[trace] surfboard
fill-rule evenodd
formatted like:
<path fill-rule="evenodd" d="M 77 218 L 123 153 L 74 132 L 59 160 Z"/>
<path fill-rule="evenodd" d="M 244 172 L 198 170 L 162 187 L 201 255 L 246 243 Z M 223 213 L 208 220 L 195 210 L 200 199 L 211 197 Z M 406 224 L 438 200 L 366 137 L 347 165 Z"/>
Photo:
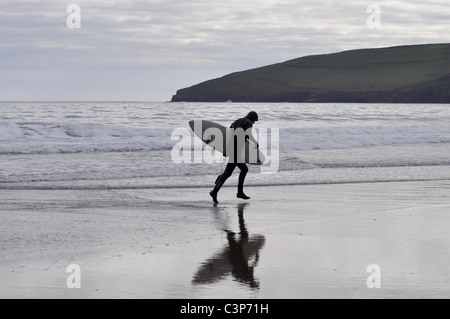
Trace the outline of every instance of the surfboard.
<path fill-rule="evenodd" d="M 194 120 L 189 122 L 190 127 L 196 136 L 202 140 L 206 144 L 224 155 L 224 156 L 229 158 L 229 162 L 237 161 L 237 163 L 245 163 L 253 165 L 262 165 L 265 161 L 265 157 L 263 153 L 247 140 L 245 142 L 237 143 L 237 156 L 234 156 L 234 152 L 235 130 L 214 122 L 205 120 Z M 243 140 L 242 135 L 240 140 Z"/>

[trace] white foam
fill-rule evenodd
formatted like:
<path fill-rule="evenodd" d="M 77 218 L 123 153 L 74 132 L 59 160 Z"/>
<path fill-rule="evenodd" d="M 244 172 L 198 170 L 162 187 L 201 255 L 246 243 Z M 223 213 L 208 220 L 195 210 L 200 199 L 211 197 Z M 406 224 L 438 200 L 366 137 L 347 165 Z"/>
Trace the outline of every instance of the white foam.
<path fill-rule="evenodd" d="M 45 154 L 64 153 L 95 152 L 115 152 L 161 150 L 171 149 L 173 143 L 170 138 L 172 130 L 168 129 L 135 128 L 116 125 L 88 124 L 67 123 L 65 124 L 23 124 L 1 123 L 0 128 L 0 154 Z"/>
<path fill-rule="evenodd" d="M 62 124 L 26 124 L 0 123 L 0 154 L 42 154 L 92 152 L 123 152 L 161 150 L 170 150 L 176 142 L 171 140 L 172 128 L 163 129 L 159 128 L 139 128 L 115 125 L 68 123 Z M 342 149 L 387 145 L 450 143 L 450 125 L 414 125 L 412 126 L 363 126 L 296 128 L 280 129 L 280 149 L 286 151 L 291 150 Z"/>
<path fill-rule="evenodd" d="M 171 160 L 170 151 L 177 142 L 171 139 L 173 128 L 139 128 L 123 125 L 110 125 L 81 123 L 44 124 L 40 123 L 0 123 L 0 182 L 62 181 L 81 180 L 97 180 L 135 178 L 148 178 L 166 176 L 192 176 L 220 174 L 223 169 L 220 165 L 192 164 L 175 165 Z M 280 171 L 302 171 L 323 168 L 362 167 L 376 167 L 445 165 L 449 164 L 449 148 L 444 143 L 450 143 L 450 125 L 410 125 L 368 126 L 314 127 L 280 129 Z M 182 178 L 179 183 L 190 183 L 190 178 Z"/>
<path fill-rule="evenodd" d="M 15 141 L 19 139 L 23 138 L 24 133 L 23 130 L 21 130 L 19 126 L 18 126 L 13 123 L 0 123 L 0 142 L 11 141 Z"/>

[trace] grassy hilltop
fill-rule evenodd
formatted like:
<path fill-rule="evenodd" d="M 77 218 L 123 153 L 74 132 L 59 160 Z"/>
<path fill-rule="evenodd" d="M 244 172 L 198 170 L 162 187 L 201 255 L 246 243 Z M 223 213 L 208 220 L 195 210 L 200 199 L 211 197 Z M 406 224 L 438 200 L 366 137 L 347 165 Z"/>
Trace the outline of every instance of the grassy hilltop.
<path fill-rule="evenodd" d="M 236 102 L 350 102 L 387 103 L 450 103 L 450 44 L 432 44 L 428 45 L 402 46 L 389 48 L 356 50 L 324 55 L 308 56 L 277 64 L 232 74 L 180 90 L 173 96 L 172 101 L 206 102 L 223 102 L 229 100 Z"/>

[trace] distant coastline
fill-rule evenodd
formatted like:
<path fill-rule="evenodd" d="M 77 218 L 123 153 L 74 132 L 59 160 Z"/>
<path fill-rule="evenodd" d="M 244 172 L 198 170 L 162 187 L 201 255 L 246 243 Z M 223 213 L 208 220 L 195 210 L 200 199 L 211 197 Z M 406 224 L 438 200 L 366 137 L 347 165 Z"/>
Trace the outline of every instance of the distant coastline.
<path fill-rule="evenodd" d="M 307 56 L 282 63 L 230 74 L 220 78 L 207 81 L 188 88 L 180 89 L 172 98 L 172 102 L 309 102 L 325 103 L 329 102 L 352 103 L 450 103 L 450 44 L 428 44 L 424 45 L 401 46 L 377 49 L 362 49 L 324 55 Z"/>

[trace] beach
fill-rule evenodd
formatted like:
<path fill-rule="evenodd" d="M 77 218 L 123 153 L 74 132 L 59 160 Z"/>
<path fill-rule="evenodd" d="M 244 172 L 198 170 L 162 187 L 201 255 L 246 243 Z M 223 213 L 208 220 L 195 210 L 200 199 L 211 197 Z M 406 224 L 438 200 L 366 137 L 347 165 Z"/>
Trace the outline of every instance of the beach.
<path fill-rule="evenodd" d="M 79 298 L 226 299 L 377 298 L 450 298 L 449 208 L 450 166 L 450 110 L 447 105 L 403 104 L 362 104 L 216 103 L 178 103 L 130 102 L 0 102 L 0 298 Z M 236 198 L 237 170 L 219 193 L 219 206 L 213 206 L 209 193 L 218 175 L 224 173 L 225 163 L 207 162 L 212 150 L 195 137 L 187 123 L 194 119 L 207 119 L 228 127 L 236 119 L 246 115 L 250 109 L 258 112 L 260 119 L 253 129 L 268 162 L 261 166 L 250 165 L 244 192 L 252 198 L 245 202 Z"/>
<path fill-rule="evenodd" d="M 0 196 L 0 298 L 187 298 L 191 299 L 214 298 L 444 298 L 450 297 L 450 244 L 449 197 L 450 181 L 405 182 L 249 187 L 245 191 L 253 198 L 246 202 L 235 199 L 235 188 L 225 187 L 219 195 L 220 205 L 212 206 L 207 188 L 55 189 L 34 189 L 30 184 L 28 188 L 2 189 Z M 79 265 L 81 289 L 68 289 L 68 265 Z M 369 265 L 379 265 L 381 288 L 369 289 L 367 282 L 372 273 L 368 272 Z"/>

